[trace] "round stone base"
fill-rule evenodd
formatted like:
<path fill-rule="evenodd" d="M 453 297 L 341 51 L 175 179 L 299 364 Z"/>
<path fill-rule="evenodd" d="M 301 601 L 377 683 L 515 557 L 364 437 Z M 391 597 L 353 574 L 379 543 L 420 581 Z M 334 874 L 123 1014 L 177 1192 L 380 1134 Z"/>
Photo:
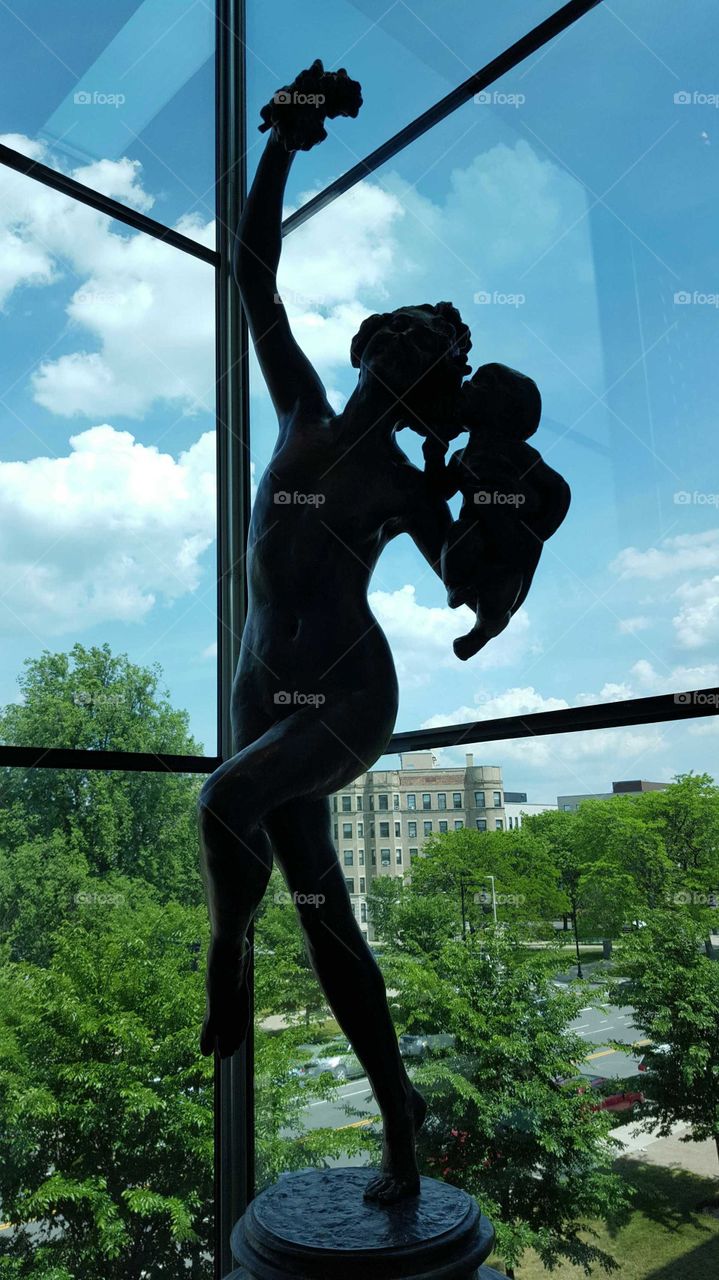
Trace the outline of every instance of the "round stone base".
<path fill-rule="evenodd" d="M 362 1200 L 365 1184 L 377 1171 L 354 1168 L 338 1168 L 286 1174 L 254 1200 L 232 1232 L 231 1247 L 239 1266 L 231 1280 L 351 1280 L 471 1280 L 493 1247 L 494 1229 L 468 1194 L 444 1182 L 422 1177 L 420 1196 L 386 1207 Z"/>

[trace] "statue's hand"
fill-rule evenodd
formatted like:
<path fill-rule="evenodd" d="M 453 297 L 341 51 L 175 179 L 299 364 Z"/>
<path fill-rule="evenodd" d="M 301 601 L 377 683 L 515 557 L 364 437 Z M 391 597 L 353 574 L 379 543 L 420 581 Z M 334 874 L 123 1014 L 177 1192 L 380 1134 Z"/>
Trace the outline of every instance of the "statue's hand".
<path fill-rule="evenodd" d="M 275 136 L 289 151 L 308 150 L 326 138 L 325 119 L 340 116 L 356 117 L 362 104 L 361 88 L 358 82 L 351 79 L 343 68 L 336 72 L 325 72 L 321 60 L 317 59 L 309 68 L 301 72 L 292 83 L 277 91 L 260 112 L 263 122 L 259 127 L 260 131 L 273 130 Z"/>

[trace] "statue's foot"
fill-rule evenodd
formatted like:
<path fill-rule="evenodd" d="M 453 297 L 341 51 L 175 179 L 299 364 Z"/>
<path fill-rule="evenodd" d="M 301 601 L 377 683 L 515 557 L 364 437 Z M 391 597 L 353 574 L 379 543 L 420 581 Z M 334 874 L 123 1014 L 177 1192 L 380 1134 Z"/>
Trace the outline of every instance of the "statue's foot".
<path fill-rule="evenodd" d="M 427 1111 L 426 1101 L 415 1088 L 411 1087 L 406 1111 L 396 1125 L 390 1122 L 385 1123 L 385 1138 L 381 1173 L 369 1181 L 364 1192 L 364 1199 L 385 1205 L 420 1195 L 420 1178 L 417 1166 L 415 1144 L 416 1135 L 423 1124 Z"/>
<path fill-rule="evenodd" d="M 201 1052 L 207 1056 L 217 1051 L 221 1059 L 230 1056 L 243 1044 L 248 1032 L 251 1018 L 251 995 L 249 987 L 249 975 L 248 952 L 244 945 L 228 944 L 213 939 L 208 954 L 206 986 L 207 996 L 205 1017 L 200 1039 Z"/>

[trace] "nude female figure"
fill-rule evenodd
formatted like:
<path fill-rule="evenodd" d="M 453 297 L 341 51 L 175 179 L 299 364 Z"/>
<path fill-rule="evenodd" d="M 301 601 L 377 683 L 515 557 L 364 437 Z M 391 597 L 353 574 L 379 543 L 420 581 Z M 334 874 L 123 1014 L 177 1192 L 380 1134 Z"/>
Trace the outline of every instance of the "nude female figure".
<path fill-rule="evenodd" d="M 246 1036 L 249 1015 L 247 930 L 268 884 L 274 855 L 295 898 L 310 957 L 333 1012 L 364 1067 L 382 1115 L 384 1130 L 382 1169 L 364 1194 L 385 1204 L 420 1192 L 414 1138 L 427 1109 L 402 1064 L 381 973 L 356 921 L 332 839 L 329 796 L 369 769 L 385 750 L 395 725 L 399 690 L 389 646 L 367 603 L 371 573 L 385 545 L 405 531 L 439 575 L 441 552 L 452 523 L 449 508 L 423 472 L 410 463 L 395 441 L 396 428 L 408 425 L 428 437 L 456 397 L 468 366 L 469 332 L 451 304 L 404 308 L 365 321 L 352 343 L 352 362 L 359 370 L 357 385 L 341 413 L 333 412 L 318 374 L 295 342 L 277 292 L 283 194 L 294 153 L 273 126 L 246 203 L 236 245 L 235 271 L 260 366 L 278 416 L 278 439 L 269 467 L 260 481 L 251 521 L 247 559 L 249 607 L 230 704 L 235 752 L 205 783 L 198 803 L 202 861 L 212 931 L 207 978 L 207 1008 L 201 1043 L 204 1054 L 232 1055 Z"/>

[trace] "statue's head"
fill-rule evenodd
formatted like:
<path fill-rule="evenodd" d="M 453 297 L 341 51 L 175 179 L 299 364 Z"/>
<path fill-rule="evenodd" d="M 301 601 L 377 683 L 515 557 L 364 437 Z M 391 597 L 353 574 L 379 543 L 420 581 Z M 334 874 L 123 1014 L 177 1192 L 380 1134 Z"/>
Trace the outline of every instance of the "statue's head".
<path fill-rule="evenodd" d="M 432 304 L 402 307 L 388 313 L 373 315 L 364 320 L 352 341 L 350 353 L 352 366 L 360 369 L 360 376 L 376 379 L 381 386 L 395 396 L 400 405 L 399 417 L 404 417 L 407 424 L 424 434 L 451 418 L 462 380 L 470 370 L 466 356 L 471 347 L 470 331 L 455 307 L 449 301 Z"/>
<path fill-rule="evenodd" d="M 476 413 L 479 404 L 476 425 L 510 439 L 525 440 L 536 432 L 540 422 L 542 405 L 539 389 L 533 380 L 515 369 L 499 363 L 489 363 L 479 367 L 475 372 L 469 385 L 473 393 L 473 401 Z M 476 424 L 468 422 L 470 428 Z"/>

